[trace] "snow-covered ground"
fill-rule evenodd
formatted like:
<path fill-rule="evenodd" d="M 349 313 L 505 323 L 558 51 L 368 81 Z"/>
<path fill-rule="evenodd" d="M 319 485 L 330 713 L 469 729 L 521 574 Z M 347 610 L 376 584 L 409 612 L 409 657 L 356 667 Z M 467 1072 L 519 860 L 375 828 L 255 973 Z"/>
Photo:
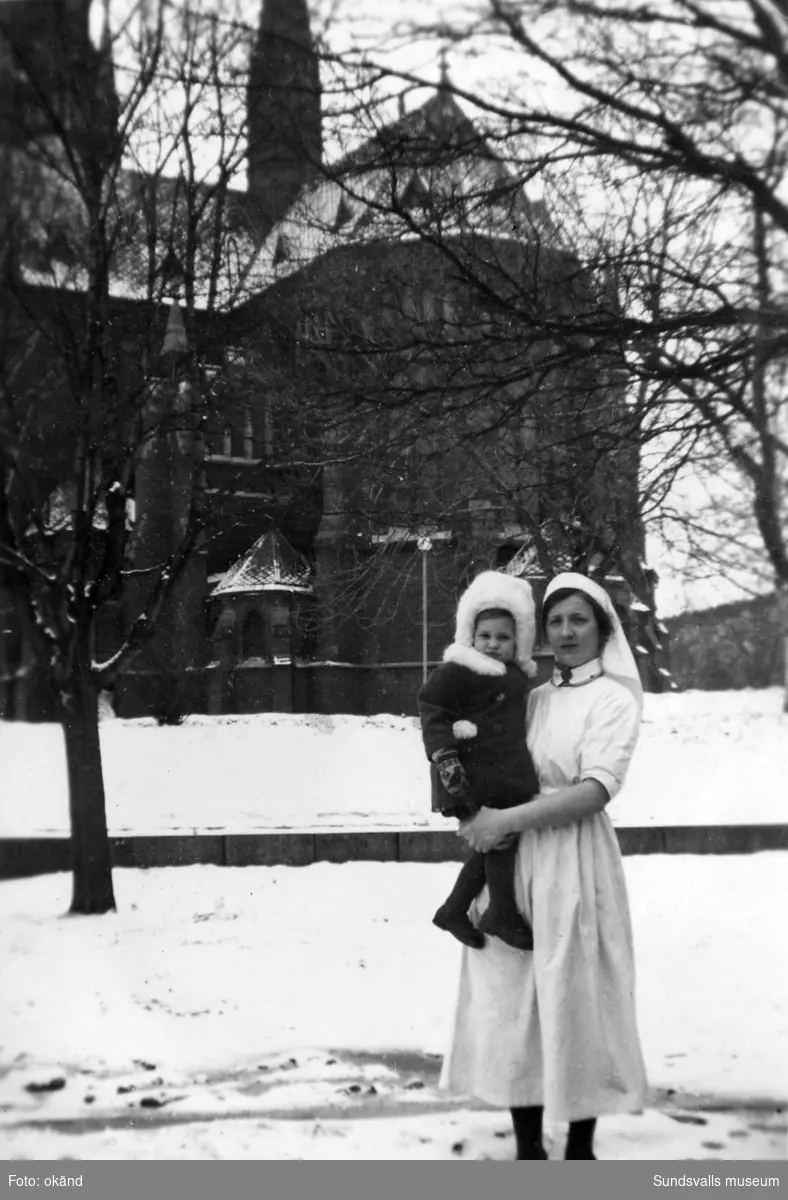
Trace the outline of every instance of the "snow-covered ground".
<path fill-rule="evenodd" d="M 99 918 L 66 917 L 71 879 L 62 875 L 0 883 L 0 1151 L 6 1158 L 151 1158 L 391 1159 L 512 1158 L 507 1115 L 437 1092 L 437 1070 L 451 1010 L 459 956 L 456 942 L 433 928 L 429 918 L 455 876 L 456 864 L 356 863 L 295 868 L 198 867 L 114 873 L 119 912 Z M 626 858 L 636 934 L 640 1023 L 653 1097 L 645 1114 L 603 1120 L 598 1153 L 603 1158 L 783 1158 L 788 1090 L 788 853 L 772 852 L 738 857 L 651 856 Z M 275 827 L 447 826 L 428 812 L 427 772 L 416 721 L 409 719 L 270 715 L 191 719 L 179 729 L 107 718 L 101 727 L 111 832 L 251 831 Z M 788 727 L 779 690 L 647 696 L 642 738 L 626 788 L 610 809 L 619 825 L 785 822 L 788 809 Z M 68 832 L 62 737 L 56 727 L 0 723 L 0 835 Z M 561 1130 L 549 1129 L 553 1156 L 561 1156 Z"/>
<path fill-rule="evenodd" d="M 7 1158 L 155 1158 L 396 1159 L 511 1158 L 514 1154 L 506 1114 L 436 1092 L 437 1070 L 451 1012 L 459 959 L 458 945 L 428 920 L 456 874 L 455 864 L 358 863 L 294 868 L 190 868 L 114 871 L 118 913 L 98 918 L 66 917 L 71 881 L 63 875 L 0 883 L 0 957 L 4 965 L 0 1005 L 0 1153 Z M 625 859 L 636 935 L 639 1017 L 653 1100 L 644 1114 L 601 1121 L 597 1152 L 602 1159 L 784 1158 L 788 1071 L 787 853 L 769 852 L 739 857 L 650 856 Z M 549 1128 L 553 1157 L 562 1155 L 562 1129 Z"/>
<path fill-rule="evenodd" d="M 101 731 L 110 830 L 112 834 L 208 831 L 251 832 L 273 827 L 447 827 L 443 819 L 430 815 L 427 765 L 415 719 L 384 715 L 372 717 L 264 714 L 221 718 L 193 716 L 182 727 L 159 727 L 152 721 L 103 720 Z M 611 818 L 619 825 L 778 823 L 788 821 L 788 718 L 782 715 L 779 688 L 733 692 L 692 692 L 646 697 L 644 726 L 626 788 L 610 807 Z M 62 736 L 57 726 L 0 723 L 0 836 L 68 833 L 68 809 Z"/>

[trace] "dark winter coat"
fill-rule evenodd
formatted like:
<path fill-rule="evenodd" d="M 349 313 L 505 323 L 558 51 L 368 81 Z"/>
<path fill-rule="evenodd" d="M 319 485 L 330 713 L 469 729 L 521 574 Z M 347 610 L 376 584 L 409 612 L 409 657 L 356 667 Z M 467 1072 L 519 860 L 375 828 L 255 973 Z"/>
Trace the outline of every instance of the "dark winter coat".
<path fill-rule="evenodd" d="M 538 778 L 525 742 L 526 702 L 528 679 L 515 663 L 505 664 L 505 674 L 490 674 L 478 660 L 485 658 L 478 651 L 463 648 L 460 661 L 446 661 L 436 668 L 419 692 L 418 701 L 425 750 L 431 764 L 432 809 L 449 816 L 467 817 L 483 805 L 496 808 L 506 808 L 522 803 L 539 790 Z M 466 797 L 454 797 L 444 789 L 432 759 L 435 752 L 446 747 L 455 747 L 469 780 L 470 794 Z M 477 732 L 473 737 L 458 737 L 453 727 L 457 721 L 472 722 Z"/>

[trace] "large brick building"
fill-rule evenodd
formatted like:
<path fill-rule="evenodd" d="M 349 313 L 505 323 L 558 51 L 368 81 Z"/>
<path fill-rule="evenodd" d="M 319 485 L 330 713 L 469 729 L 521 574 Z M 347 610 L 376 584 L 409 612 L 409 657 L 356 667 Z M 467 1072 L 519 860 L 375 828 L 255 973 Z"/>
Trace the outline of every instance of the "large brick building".
<path fill-rule="evenodd" d="M 132 560 L 141 572 L 172 550 L 199 459 L 211 521 L 152 645 L 123 669 L 115 688 L 121 713 L 248 710 L 409 711 L 424 668 L 450 639 L 457 591 L 481 568 L 496 566 L 529 574 L 540 591 L 547 553 L 552 565 L 605 563 L 605 577 L 638 645 L 653 637 L 641 653 L 647 685 L 658 685 L 652 650 L 658 649 L 638 504 L 638 453 L 613 435 L 624 406 L 624 382 L 614 360 L 600 355 L 580 368 L 561 365 L 554 348 L 528 336 L 528 312 L 565 314 L 615 297 L 568 253 L 542 205 L 532 203 L 454 99 L 446 77 L 425 103 L 386 122 L 341 161 L 323 161 L 319 68 L 305 0 L 265 0 L 247 68 L 247 189 L 188 187 L 183 178 L 124 170 L 115 180 L 124 233 L 112 263 L 113 326 L 127 392 L 148 388 L 147 419 L 175 419 L 170 433 L 144 441 L 134 470 Z M 19 604 L 6 590 L 0 697 L 6 716 L 46 713 L 46 690 Z M 69 197 L 61 190 L 46 232 L 27 244 L 21 265 L 24 285 L 42 313 L 79 293 L 79 266 L 58 249 L 57 220 L 69 231 Z M 87 6 L 74 0 L 35 0 L 29 6 L 0 1 L 8 42 L 46 56 L 46 14 L 50 11 L 88 55 Z M 134 591 L 101 614 L 98 649 L 111 653 L 133 611 Z M 49 445 L 50 508 L 67 510 L 68 480 L 59 478 Z M 117 109 L 110 70 L 97 101 L 107 121 Z M 199 391 L 203 422 L 191 423 L 188 408 Z"/>

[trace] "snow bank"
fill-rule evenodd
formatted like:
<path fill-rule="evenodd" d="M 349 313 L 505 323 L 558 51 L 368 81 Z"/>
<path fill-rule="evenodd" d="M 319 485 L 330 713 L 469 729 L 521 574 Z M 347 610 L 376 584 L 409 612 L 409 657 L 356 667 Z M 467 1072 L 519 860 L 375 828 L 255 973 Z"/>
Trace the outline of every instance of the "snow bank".
<path fill-rule="evenodd" d="M 154 721 L 105 720 L 101 726 L 109 825 L 112 834 L 172 832 L 252 832 L 274 827 L 335 826 L 445 827 L 445 822 L 429 813 L 428 773 L 416 719 L 384 715 L 373 717 L 265 714 L 218 717 L 193 716 L 181 727 L 158 727 Z M 639 825 L 784 822 L 788 817 L 788 721 L 782 714 L 780 689 L 733 692 L 692 692 L 646 697 L 644 726 L 627 787 L 611 806 L 611 818 L 620 825 Z M 0 835 L 68 834 L 68 809 L 62 736 L 56 726 L 0 722 Z"/>

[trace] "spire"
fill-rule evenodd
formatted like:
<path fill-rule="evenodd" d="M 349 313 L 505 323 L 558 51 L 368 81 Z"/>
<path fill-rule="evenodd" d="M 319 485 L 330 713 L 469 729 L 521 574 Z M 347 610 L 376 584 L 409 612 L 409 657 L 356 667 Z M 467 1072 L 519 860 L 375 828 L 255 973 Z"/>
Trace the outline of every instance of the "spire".
<path fill-rule="evenodd" d="M 0 0 L 0 116 L 12 118 L 2 123 L 13 129 L 13 138 L 21 140 L 52 132 L 52 117 L 56 112 L 59 121 L 73 117 L 75 78 L 83 79 L 86 48 L 90 47 L 88 31 L 88 0 Z"/>
<path fill-rule="evenodd" d="M 309 12 L 306 0 L 263 0 L 260 24 L 251 60 L 248 89 L 248 189 L 258 211 L 260 221 L 269 227 L 283 216 L 303 185 L 317 174 L 322 156 L 322 144 L 319 63 L 311 32 Z"/>
<path fill-rule="evenodd" d="M 95 53 L 96 71 L 95 77 L 97 112 L 100 116 L 101 134 L 104 140 L 106 153 L 109 162 L 117 148 L 116 144 L 120 115 L 120 104 L 117 91 L 114 68 L 113 41 L 110 23 L 109 0 L 104 0 L 102 26 Z"/>
<path fill-rule="evenodd" d="M 103 19 L 101 42 L 101 48 L 109 55 L 111 55 L 112 49 L 112 38 L 110 24 L 110 0 L 104 0 Z"/>
<path fill-rule="evenodd" d="M 112 158 L 116 145 L 119 104 L 115 85 L 108 0 L 103 0 L 101 11 L 95 11 L 91 22 L 91 0 L 0 0 L 0 113 L 13 114 L 12 130 L 15 141 L 46 136 L 62 126 L 83 131 L 87 146 L 93 138 L 99 164 Z M 0 119 L 0 139 L 4 133 Z"/>
<path fill-rule="evenodd" d="M 440 91 L 444 91 L 451 87 L 451 80 L 449 75 L 448 62 L 448 48 L 442 47 L 440 53 L 440 78 L 438 87 Z"/>

